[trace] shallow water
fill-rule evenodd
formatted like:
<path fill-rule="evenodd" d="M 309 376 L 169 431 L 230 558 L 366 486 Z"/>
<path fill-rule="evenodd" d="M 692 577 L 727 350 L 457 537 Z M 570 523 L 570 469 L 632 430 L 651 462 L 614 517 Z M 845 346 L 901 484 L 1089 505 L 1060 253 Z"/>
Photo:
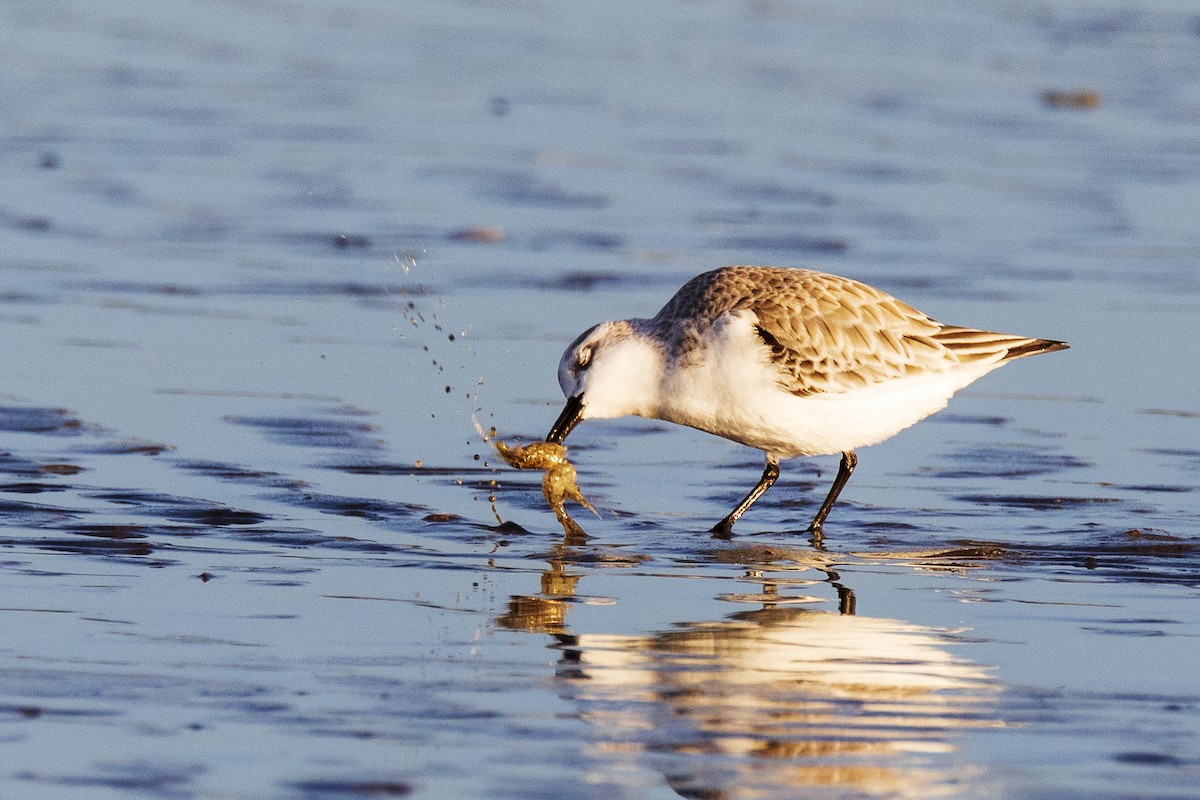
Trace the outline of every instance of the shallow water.
<path fill-rule="evenodd" d="M 1200 159 L 1194 145 L 1200 88 L 1195 10 L 1185 4 L 915 4 L 879 11 L 787 2 L 633 4 L 586 8 L 537 4 L 175 2 L 156 5 L 13 1 L 0 10 L 0 333 L 6 341 L 0 417 L 0 797 L 352 797 L 1193 797 L 1199 778 L 1200 405 L 1196 404 Z M 1072 350 L 1015 364 L 968 389 L 944 413 L 861 456 L 819 548 L 801 532 L 836 468 L 833 458 L 795 461 L 726 542 L 705 533 L 759 476 L 759 455 L 704 434 L 639 420 L 584 423 L 570 439 L 582 490 L 601 512 L 576 516 L 591 537 L 566 541 L 541 495 L 540 475 L 503 468 L 471 419 L 524 442 L 543 437 L 558 411 L 557 355 L 580 330 L 600 319 L 651 314 L 692 273 L 737 261 L 813 266 L 868 281 L 947 321 L 1071 341 Z M 1043 93 L 1096 90 L 1099 107 L 1061 108 Z"/>

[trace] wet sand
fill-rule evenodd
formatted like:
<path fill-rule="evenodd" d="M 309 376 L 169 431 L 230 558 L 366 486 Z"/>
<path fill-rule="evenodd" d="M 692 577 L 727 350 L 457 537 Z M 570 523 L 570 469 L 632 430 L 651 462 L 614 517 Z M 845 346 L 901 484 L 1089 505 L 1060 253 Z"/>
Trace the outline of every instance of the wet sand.
<path fill-rule="evenodd" d="M 149 9 L 67 2 L 13 4 L 0 12 L 0 171 L 0 332 L 6 345 L 0 399 L 0 797 L 738 797 L 1187 798 L 1200 780 L 1200 694 L 1195 677 L 1200 573 L 1200 406 L 1196 399 L 1200 166 L 1194 147 L 1196 27 L 1189 9 L 915 5 L 892 11 L 775 3 L 587 9 L 390 3 L 214 6 L 183 0 Z M 805 265 L 868 281 L 946 321 L 1067 340 L 1071 351 L 1007 367 L 968 389 L 944 412 L 861 456 L 819 548 L 802 533 L 836 466 L 833 459 L 794 460 L 727 542 L 706 533 L 759 476 L 759 454 L 696 432 L 636 419 L 583 423 L 570 439 L 581 491 L 602 513 L 576 515 L 587 536 L 566 537 L 542 495 L 541 472 L 507 468 L 471 422 L 523 443 L 542 439 L 562 405 L 554 371 L 562 348 L 594 321 L 652 313 L 690 275 L 724 263 Z"/>

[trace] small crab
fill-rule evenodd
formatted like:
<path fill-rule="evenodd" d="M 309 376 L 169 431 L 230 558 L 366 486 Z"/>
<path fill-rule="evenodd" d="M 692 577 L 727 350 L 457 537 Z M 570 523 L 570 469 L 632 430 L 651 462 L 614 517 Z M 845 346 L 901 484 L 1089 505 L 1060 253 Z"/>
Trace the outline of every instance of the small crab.
<path fill-rule="evenodd" d="M 583 534 L 582 530 L 564 509 L 566 499 L 573 500 L 594 513 L 599 513 L 582 494 L 578 486 L 576 469 L 568 460 L 566 447 L 560 444 L 542 441 L 522 446 L 511 447 L 497 439 L 491 443 L 503 459 L 510 465 L 518 469 L 540 469 L 545 471 L 542 483 L 543 495 L 553 512 L 568 534 Z"/>

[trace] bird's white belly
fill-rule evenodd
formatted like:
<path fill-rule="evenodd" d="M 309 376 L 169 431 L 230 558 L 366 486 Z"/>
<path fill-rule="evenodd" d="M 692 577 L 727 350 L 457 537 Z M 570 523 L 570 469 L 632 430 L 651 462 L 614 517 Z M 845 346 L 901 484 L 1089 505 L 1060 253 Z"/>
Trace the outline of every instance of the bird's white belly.
<path fill-rule="evenodd" d="M 763 450 L 780 458 L 836 453 L 878 443 L 945 407 L 953 393 L 999 365 L 986 364 L 906 377 L 840 393 L 799 396 L 780 388 L 774 370 L 767 363 L 764 348 L 726 330 L 726 335 L 708 339 L 703 357 L 669 367 L 664 374 L 656 417 L 702 430 Z"/>

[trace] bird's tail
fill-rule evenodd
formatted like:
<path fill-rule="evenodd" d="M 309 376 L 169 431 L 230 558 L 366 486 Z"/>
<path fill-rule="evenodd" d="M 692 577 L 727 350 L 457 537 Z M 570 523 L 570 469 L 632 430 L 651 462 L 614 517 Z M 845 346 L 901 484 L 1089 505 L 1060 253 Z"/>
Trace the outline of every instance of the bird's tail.
<path fill-rule="evenodd" d="M 1022 343 L 1009 348 L 1004 360 L 1009 360 L 1067 349 L 1069 348 L 1069 344 L 1065 342 L 1045 339 L 1027 339 Z"/>
<path fill-rule="evenodd" d="M 1005 361 L 1069 348 L 1067 343 L 1054 340 L 1031 338 L 952 326 L 946 326 L 933 335 L 934 339 L 953 353 L 962 361 L 967 363 L 981 361 Z"/>

